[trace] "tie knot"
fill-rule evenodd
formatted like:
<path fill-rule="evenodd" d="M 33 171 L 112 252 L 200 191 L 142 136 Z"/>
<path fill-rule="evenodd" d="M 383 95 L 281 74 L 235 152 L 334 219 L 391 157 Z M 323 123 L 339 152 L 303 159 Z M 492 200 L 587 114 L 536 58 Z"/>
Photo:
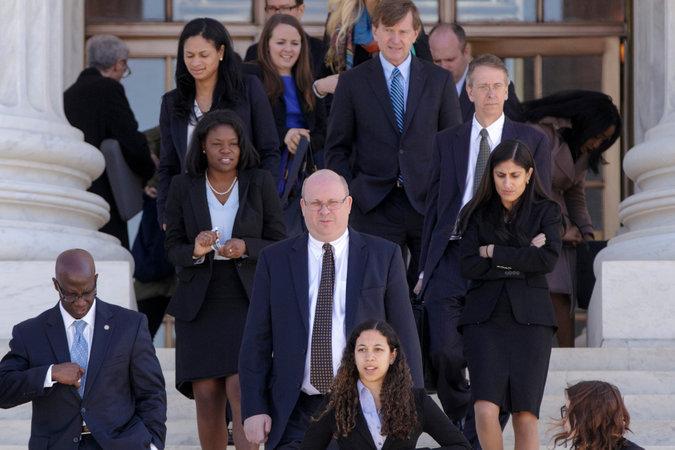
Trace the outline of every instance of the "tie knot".
<path fill-rule="evenodd" d="M 487 138 L 489 136 L 488 132 L 486 128 L 482 128 L 480 132 L 480 136 L 483 138 Z"/>
<path fill-rule="evenodd" d="M 81 334 L 83 331 L 86 325 L 86 322 L 83 320 L 76 320 L 74 323 L 74 325 L 76 332 Z"/>
<path fill-rule="evenodd" d="M 323 246 L 323 250 L 328 253 L 332 253 L 332 245 L 329 243 L 324 243 Z"/>
<path fill-rule="evenodd" d="M 395 67 L 392 72 L 392 79 L 395 78 L 396 78 L 401 75 L 401 74 L 400 70 L 396 67 Z"/>

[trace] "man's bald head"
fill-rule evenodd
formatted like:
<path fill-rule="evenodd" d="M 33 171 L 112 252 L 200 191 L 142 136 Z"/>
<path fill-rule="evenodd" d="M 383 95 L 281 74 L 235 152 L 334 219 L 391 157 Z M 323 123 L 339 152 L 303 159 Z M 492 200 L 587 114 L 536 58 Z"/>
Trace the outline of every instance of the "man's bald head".
<path fill-rule="evenodd" d="M 322 242 L 332 242 L 342 236 L 347 228 L 352 201 L 346 180 L 341 176 L 330 170 L 324 169 L 316 172 L 307 178 L 303 184 L 301 206 L 307 228 L 311 236 Z"/>
<path fill-rule="evenodd" d="M 55 288 L 59 294 L 62 306 L 73 318 L 80 319 L 85 316 L 93 304 L 95 297 L 97 276 L 93 256 L 88 252 L 81 249 L 72 249 L 62 252 L 57 258 L 55 268 L 55 276 L 53 280 Z"/>
<path fill-rule="evenodd" d="M 440 23 L 433 28 L 429 34 L 429 45 L 433 60 L 435 64 L 451 72 L 455 83 L 459 82 L 463 76 L 471 59 L 471 50 L 469 45 L 466 40 L 466 35 L 464 29 L 456 23 Z"/>

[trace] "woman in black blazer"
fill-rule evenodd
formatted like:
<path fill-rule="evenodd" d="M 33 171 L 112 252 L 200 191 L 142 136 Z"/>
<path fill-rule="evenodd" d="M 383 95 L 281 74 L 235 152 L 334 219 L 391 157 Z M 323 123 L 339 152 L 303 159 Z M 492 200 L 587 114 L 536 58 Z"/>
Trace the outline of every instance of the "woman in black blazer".
<path fill-rule="evenodd" d="M 165 244 L 168 258 L 177 268 L 179 283 L 166 311 L 176 318 L 176 387 L 181 393 L 196 400 L 198 430 L 202 448 L 221 448 L 227 441 L 225 406 L 229 401 L 233 414 L 234 438 L 237 449 L 252 448 L 245 438 L 242 426 L 238 372 L 238 355 L 248 308 L 250 293 L 257 257 L 262 248 L 285 237 L 285 228 L 272 177 L 268 171 L 257 169 L 257 154 L 247 138 L 242 121 L 234 112 L 226 110 L 208 112 L 195 128 L 194 137 L 187 160 L 188 173 L 176 176 L 172 181 L 166 206 L 167 227 Z"/>
<path fill-rule="evenodd" d="M 228 32 L 220 22 L 209 18 L 199 18 L 186 23 L 179 39 L 175 75 L 177 88 L 163 95 L 160 116 L 161 147 L 159 168 L 158 209 L 160 223 L 165 223 L 164 209 L 169 187 L 172 177 L 186 171 L 187 150 L 190 146 L 190 139 L 195 126 L 203 114 L 211 110 L 228 108 L 236 112 L 243 122 L 246 135 L 260 155 L 260 165 L 274 174 L 279 163 L 279 148 L 277 136 L 274 130 L 274 119 L 262 86 L 256 77 L 242 74 L 238 56 L 235 52 Z"/>
<path fill-rule="evenodd" d="M 463 334 L 465 351 L 469 369 L 478 437 L 483 448 L 503 448 L 502 435 L 499 419 L 499 409 L 512 412 L 516 448 L 531 449 L 539 447 L 537 430 L 539 411 L 548 370 L 552 337 L 556 327 L 554 312 L 549 296 L 545 274 L 552 270 L 560 253 L 562 228 L 560 209 L 557 203 L 548 197 L 540 183 L 531 153 L 524 143 L 514 140 L 504 141 L 493 150 L 477 192 L 459 215 L 461 274 L 470 281 L 463 313 L 459 326 Z"/>
<path fill-rule="evenodd" d="M 305 435 L 299 450 L 325 449 L 335 435 L 340 450 L 413 450 L 421 432 L 429 433 L 445 450 L 470 449 L 470 445 L 433 400 L 421 389 L 414 388 L 408 365 L 395 331 L 385 322 L 369 320 L 356 327 L 350 337 L 344 352 L 339 370 L 332 384 L 330 392 Z"/>
<path fill-rule="evenodd" d="M 293 15 L 277 14 L 268 19 L 262 31 L 258 47 L 258 56 L 255 62 L 242 65 L 244 73 L 251 73 L 261 79 L 273 112 L 280 146 L 280 164 L 276 172 L 278 193 L 284 200 L 287 229 L 291 235 L 303 232 L 299 201 L 302 181 L 318 167 L 323 167 L 323 149 L 326 132 L 326 117 L 323 99 L 317 99 L 312 90 L 312 77 L 307 36 L 298 20 Z M 300 141 L 303 137 L 309 141 L 309 148 L 301 161 L 294 162 Z M 300 168 L 298 172 L 291 174 L 293 166 Z M 288 192 L 288 196 L 284 198 L 284 192 Z"/>

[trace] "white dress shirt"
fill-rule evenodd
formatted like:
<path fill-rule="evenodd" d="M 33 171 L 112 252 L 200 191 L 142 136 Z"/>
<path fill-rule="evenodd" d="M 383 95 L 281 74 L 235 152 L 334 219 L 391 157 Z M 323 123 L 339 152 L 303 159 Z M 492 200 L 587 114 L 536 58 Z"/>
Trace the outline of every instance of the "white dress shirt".
<path fill-rule="evenodd" d="M 412 56 L 409 54 L 407 58 L 398 66 L 395 66 L 385 59 L 381 51 L 379 54 L 380 61 L 383 68 L 385 79 L 387 83 L 387 87 L 389 91 L 391 90 L 392 74 L 395 67 L 398 67 L 403 79 L 403 87 L 404 105 L 407 106 L 407 101 L 409 86 L 411 60 Z"/>
<path fill-rule="evenodd" d="M 83 335 L 87 343 L 87 347 L 88 353 L 87 358 L 88 360 L 91 353 L 91 347 L 93 340 L 93 335 L 95 320 L 96 300 L 95 298 L 90 309 L 84 317 L 80 320 L 84 321 L 86 325 L 83 331 Z M 62 317 L 65 329 L 69 353 L 74 340 L 76 330 L 74 324 L 77 319 L 71 316 L 64 308 L 61 302 L 59 302 L 59 307 Z M 51 387 L 57 382 L 52 380 L 52 369 L 53 365 L 51 365 L 48 370 L 45 378 L 44 385 L 45 388 Z"/>
<path fill-rule="evenodd" d="M 474 113 L 472 124 L 470 139 L 470 144 L 466 178 L 464 192 L 462 200 L 462 208 L 470 201 L 473 196 L 473 188 L 475 168 L 479 153 L 481 137 L 480 133 L 483 127 L 477 120 Z M 505 117 L 503 113 L 498 119 L 486 128 L 488 132 L 488 140 L 490 147 L 490 153 L 501 141 L 503 128 L 505 121 Z"/>
<path fill-rule="evenodd" d="M 231 238 L 235 219 L 239 206 L 239 195 L 238 180 L 234 185 L 226 202 L 222 205 L 205 181 L 206 185 L 206 191 L 207 201 L 212 227 L 219 227 L 219 241 L 221 245 Z M 214 260 L 229 260 L 229 258 L 224 257 L 215 252 L 214 255 Z"/>
<path fill-rule="evenodd" d="M 468 71 L 468 64 L 461 78 L 455 85 L 458 97 L 461 96 L 462 89 L 464 88 L 464 83 L 465 83 Z"/>
<path fill-rule="evenodd" d="M 335 278 L 332 319 L 332 353 L 333 375 L 337 373 L 346 344 L 345 325 L 346 297 L 346 289 L 348 266 L 349 240 L 348 230 L 345 230 L 344 234 L 334 241 L 330 242 L 333 248 L 333 252 L 335 268 Z M 318 241 L 310 235 L 308 239 L 308 271 L 309 325 L 308 342 L 302 386 L 302 391 L 309 395 L 321 394 L 310 382 L 311 345 L 314 320 L 321 275 L 324 250 L 323 246 L 324 242 Z"/>
<path fill-rule="evenodd" d="M 373 395 L 367 387 L 359 380 L 357 380 L 357 387 L 361 409 L 367 424 L 374 443 L 377 450 L 381 450 L 387 437 L 381 434 L 381 419 L 379 411 L 377 409 Z"/>

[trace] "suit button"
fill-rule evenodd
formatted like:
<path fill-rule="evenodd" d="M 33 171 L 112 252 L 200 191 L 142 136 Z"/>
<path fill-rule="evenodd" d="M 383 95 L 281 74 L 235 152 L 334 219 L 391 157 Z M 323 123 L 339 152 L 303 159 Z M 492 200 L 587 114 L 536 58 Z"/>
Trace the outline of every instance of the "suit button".
<path fill-rule="evenodd" d="M 73 440 L 74 444 L 75 443 L 79 442 L 80 438 L 78 437 L 74 437 Z"/>
<path fill-rule="evenodd" d="M 84 414 L 86 412 L 86 408 L 82 407 L 81 409 L 81 413 Z"/>
<path fill-rule="evenodd" d="M 399 149 L 399 154 L 404 154 L 404 150 L 403 149 Z"/>

